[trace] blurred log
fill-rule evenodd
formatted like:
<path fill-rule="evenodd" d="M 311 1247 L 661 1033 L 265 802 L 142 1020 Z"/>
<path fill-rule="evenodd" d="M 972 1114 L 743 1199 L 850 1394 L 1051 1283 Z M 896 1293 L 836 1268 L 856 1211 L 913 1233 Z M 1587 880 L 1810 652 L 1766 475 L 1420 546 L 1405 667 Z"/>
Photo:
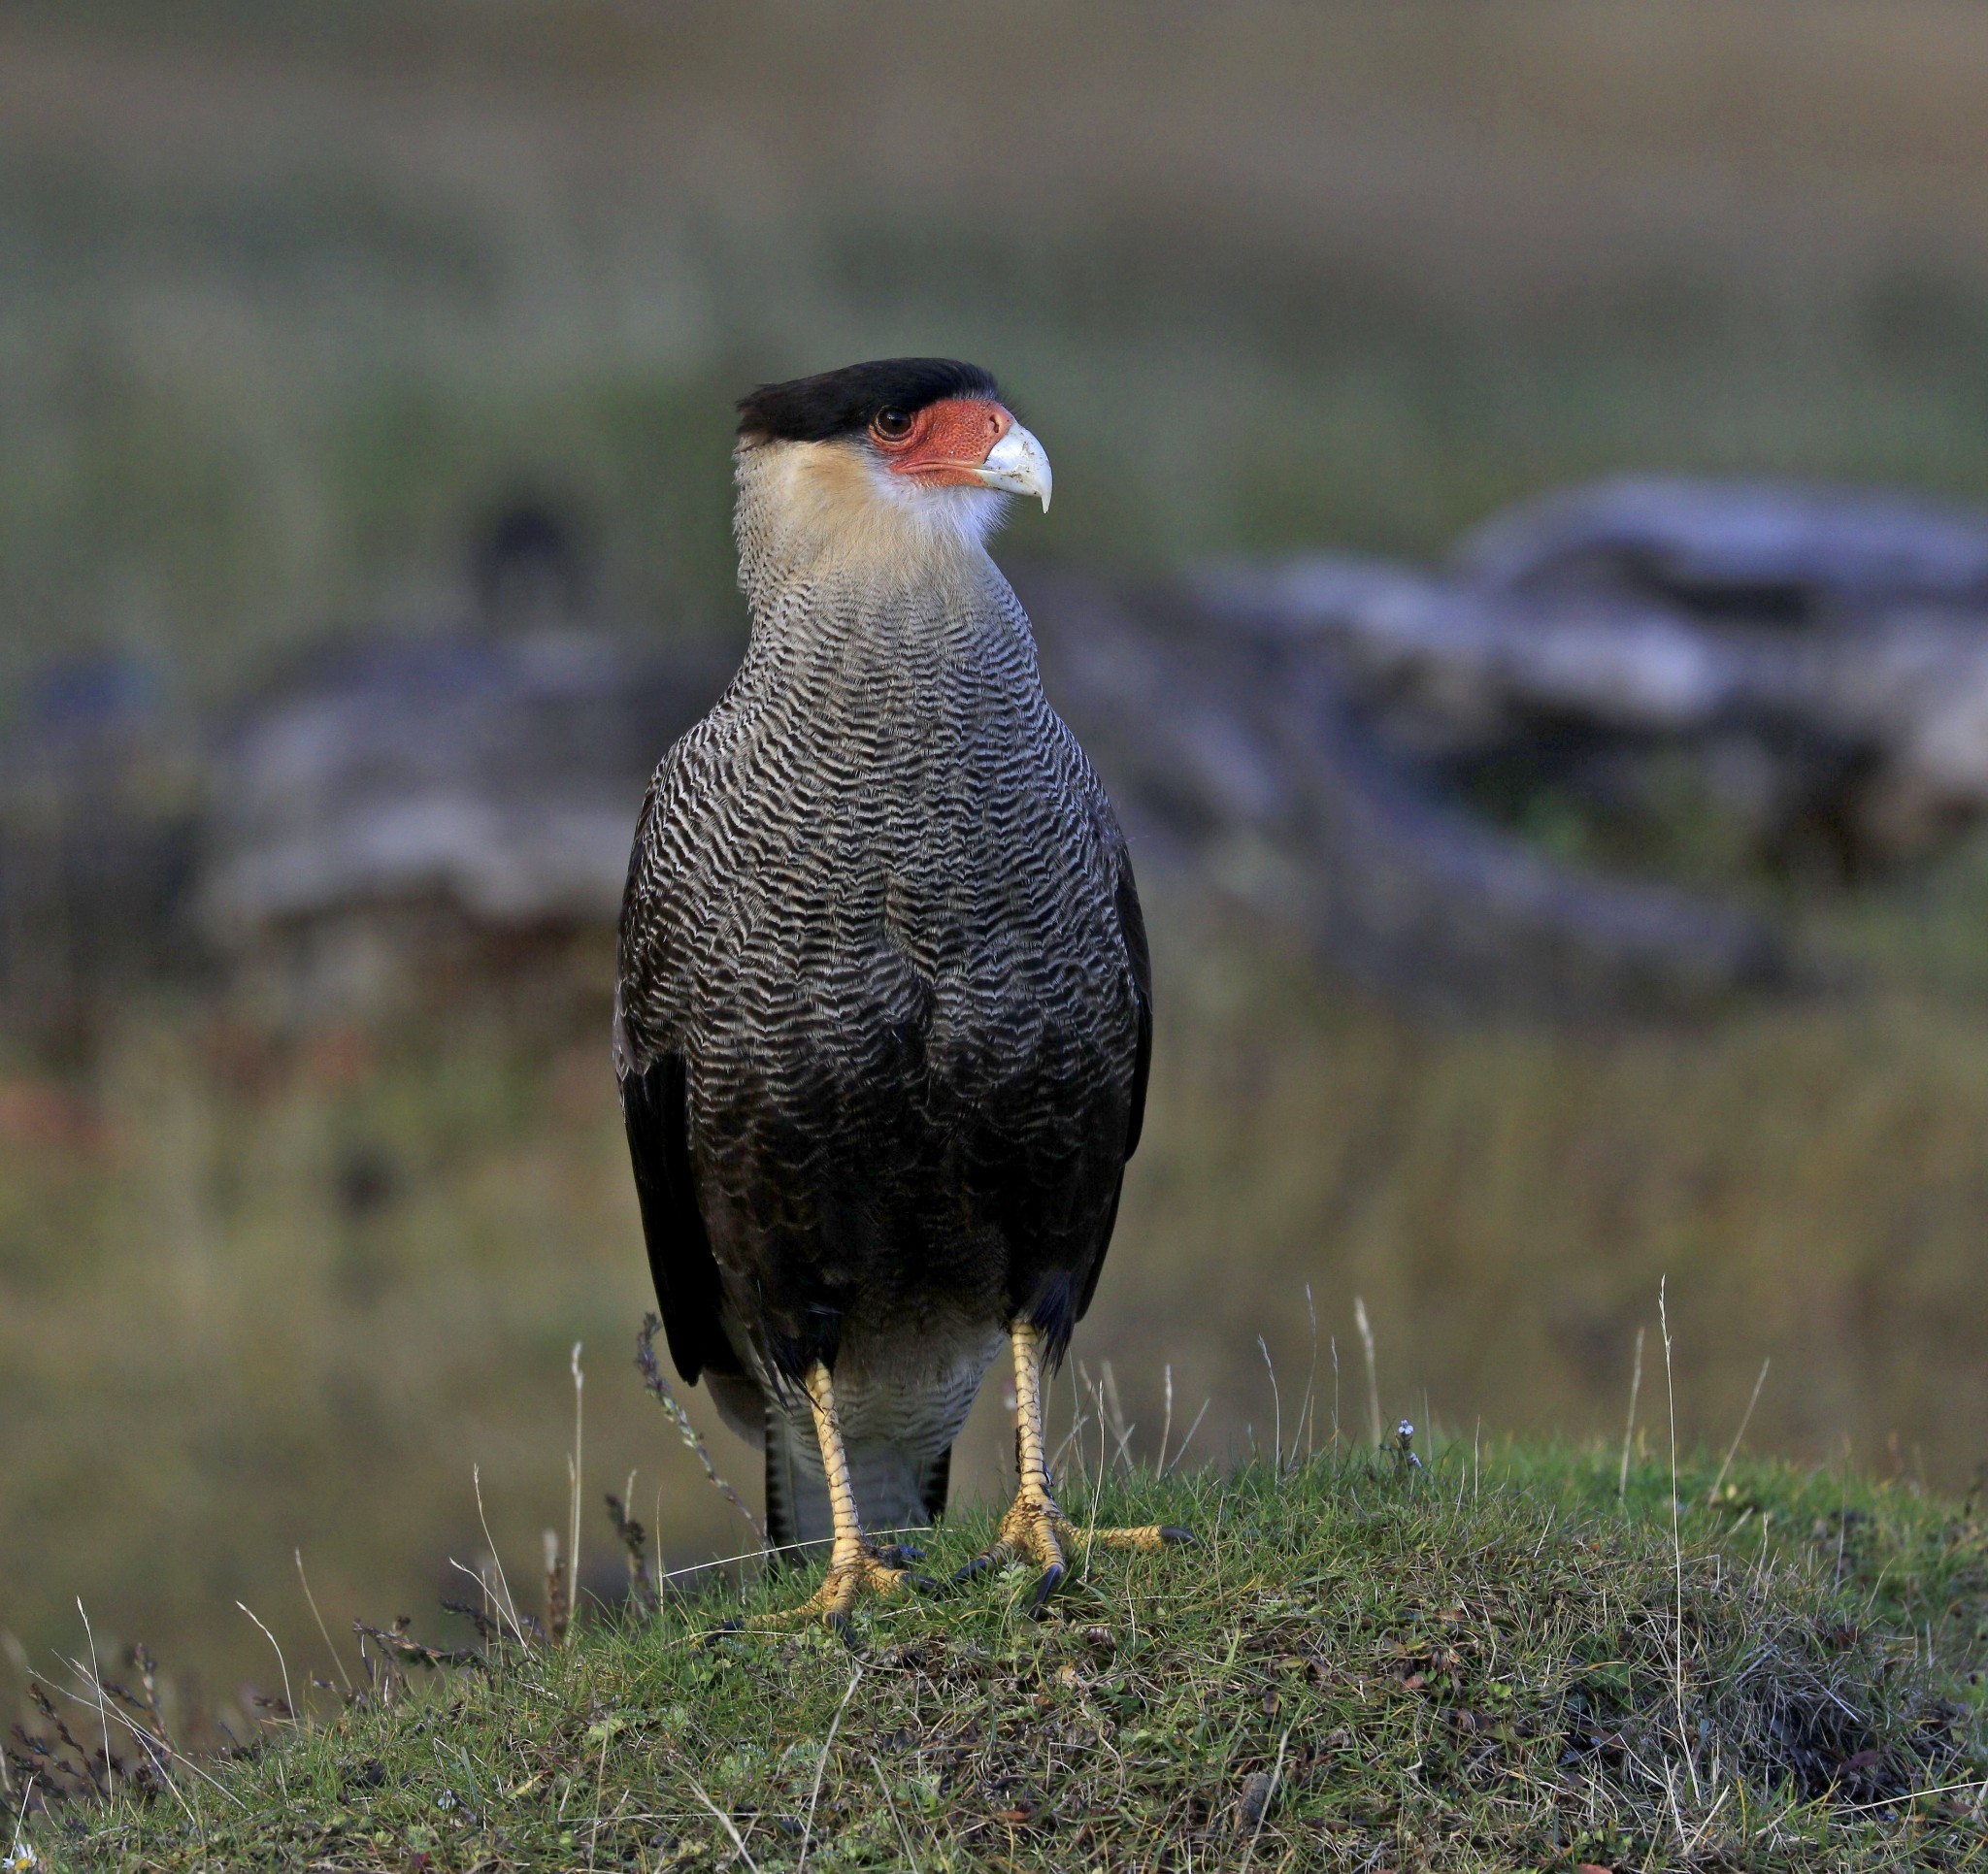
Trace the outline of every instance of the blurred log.
<path fill-rule="evenodd" d="M 1782 960 L 1770 935 L 1746 917 L 1659 888 L 1577 875 L 1421 791 L 1349 709 L 1329 663 L 1303 634 L 1238 624 L 1179 588 L 1132 592 L 1068 575 L 1021 580 L 1039 631 L 1046 680 L 1110 782 L 1143 861 L 1288 922 L 1335 968 L 1421 1002 L 1576 1012 L 1688 1009 L 1778 975 Z M 613 928 L 637 805 L 655 759 L 715 696 L 730 669 L 723 653 L 665 650 L 594 632 L 381 640 L 329 649 L 244 707 L 216 764 L 202 903 L 210 927 L 237 959 L 260 958 L 289 1016 L 392 999 L 413 957 L 445 957 L 455 973 L 490 967 L 490 939 Z"/>
<path fill-rule="evenodd" d="M 216 755 L 200 895 L 202 924 L 227 955 L 276 957 L 288 977 L 278 985 L 293 1013 L 314 1003 L 378 1000 L 420 951 L 447 973 L 490 967 L 575 933 L 613 930 L 640 801 L 660 753 L 715 700 L 733 661 L 712 647 L 661 647 L 594 629 L 564 626 L 496 636 L 474 630 L 332 644 L 238 708 Z"/>
<path fill-rule="evenodd" d="M 182 910 L 191 873 L 204 777 L 195 724 L 175 707 L 158 673 L 136 659 L 78 659 L 45 670 L 28 685 L 0 746 L 0 1012 L 9 1030 L 47 1053 L 73 1059 L 88 1055 L 116 990 L 189 961 L 189 942 Z"/>
<path fill-rule="evenodd" d="M 1515 593 L 1607 596 L 1652 601 L 1706 618 L 1727 616 L 1758 624 L 1841 621 L 1905 605 L 1939 605 L 1988 618 L 1988 516 L 1958 504 L 1893 491 L 1734 479 L 1624 476 L 1549 494 L 1496 515 L 1460 543 L 1455 570 L 1470 586 Z"/>
<path fill-rule="evenodd" d="M 1747 914 L 1659 886 L 1574 872 L 1428 792 L 1360 721 L 1318 638 L 1287 629 L 1276 609 L 1213 606 L 1187 589 L 1126 589 L 1072 575 L 1035 571 L 1016 580 L 1035 622 L 1049 696 L 1083 740 L 1110 790 L 1139 856 L 1292 924 L 1332 967 L 1416 1002 L 1569 1014 L 1688 1012 L 1788 976 L 1787 959 L 1773 932 Z"/>
<path fill-rule="evenodd" d="M 1540 744 L 1570 729 L 1631 746 L 1662 743 L 1694 750 L 1709 762 L 1743 752 L 1755 775 L 1748 784 L 1764 845 L 1803 819 L 1832 824 L 1852 871 L 1922 852 L 1988 808 L 1988 617 L 1924 602 L 1882 601 L 1867 583 L 1859 610 L 1840 595 L 1798 630 L 1720 612 L 1709 618 L 1612 590 L 1532 592 L 1484 587 L 1364 560 L 1321 555 L 1264 570 L 1227 569 L 1208 575 L 1202 595 L 1220 613 L 1310 645 L 1330 658 L 1351 699 L 1392 747 L 1439 763 Z"/>
<path fill-rule="evenodd" d="M 636 811 L 658 754 L 713 701 L 730 667 L 711 652 L 674 653 L 596 631 L 568 630 L 504 638 L 435 636 L 365 642 L 328 650 L 243 707 L 216 762 L 203 899 L 209 923 L 226 938 L 348 904 L 439 899 L 490 925 L 613 921 L 618 906 Z"/>

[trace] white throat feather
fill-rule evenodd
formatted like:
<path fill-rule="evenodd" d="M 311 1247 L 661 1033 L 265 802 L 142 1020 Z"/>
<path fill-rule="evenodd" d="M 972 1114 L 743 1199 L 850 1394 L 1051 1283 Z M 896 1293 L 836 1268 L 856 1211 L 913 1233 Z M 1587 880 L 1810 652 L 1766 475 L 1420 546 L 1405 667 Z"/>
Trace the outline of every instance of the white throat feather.
<path fill-rule="evenodd" d="M 994 570 L 984 544 L 1005 516 L 1010 497 L 985 487 L 923 485 L 892 473 L 859 442 L 839 439 L 825 442 L 770 441 L 742 444 L 734 457 L 738 497 L 735 517 L 741 582 L 756 625 L 772 611 L 780 594 L 804 583 L 812 586 L 860 584 L 883 593 L 917 586 L 978 587 Z"/>

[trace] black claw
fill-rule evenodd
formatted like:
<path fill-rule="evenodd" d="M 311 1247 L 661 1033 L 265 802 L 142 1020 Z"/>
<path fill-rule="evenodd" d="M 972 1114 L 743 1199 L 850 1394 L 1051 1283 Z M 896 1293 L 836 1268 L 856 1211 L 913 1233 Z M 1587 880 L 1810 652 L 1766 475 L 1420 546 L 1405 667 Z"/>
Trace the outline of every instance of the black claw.
<path fill-rule="evenodd" d="M 1162 1526 L 1158 1532 L 1162 1542 L 1169 1545 L 1180 1545 L 1199 1546 L 1199 1539 L 1191 1530 L 1176 1526 Z"/>
<path fill-rule="evenodd" d="M 926 1596 L 939 1596 L 946 1592 L 946 1585 L 930 1576 L 916 1572 L 910 1572 L 907 1577 L 907 1584 L 913 1592 Z"/>
<path fill-rule="evenodd" d="M 856 1649 L 856 1639 L 849 1617 L 845 1612 L 830 1612 L 824 1615 L 824 1627 L 852 1651 Z"/>
<path fill-rule="evenodd" d="M 967 1582 L 987 1571 L 995 1565 L 992 1557 L 979 1554 L 954 1572 L 952 1579 L 955 1583 Z"/>
<path fill-rule="evenodd" d="M 905 1567 L 911 1562 L 924 1560 L 924 1550 L 906 1544 L 891 1544 L 879 1547 L 876 1552 L 876 1559 L 889 1567 Z"/>
<path fill-rule="evenodd" d="M 1028 1607 L 1028 1614 L 1033 1618 L 1042 1618 L 1045 1612 L 1048 1601 L 1065 1577 L 1066 1569 L 1065 1564 L 1055 1563 L 1045 1569 L 1035 1589 Z"/>
<path fill-rule="evenodd" d="M 707 1650 L 715 1648 L 725 1636 L 744 1630 L 744 1623 L 742 1619 L 731 1618 L 720 1622 L 704 1635 L 701 1644 Z"/>

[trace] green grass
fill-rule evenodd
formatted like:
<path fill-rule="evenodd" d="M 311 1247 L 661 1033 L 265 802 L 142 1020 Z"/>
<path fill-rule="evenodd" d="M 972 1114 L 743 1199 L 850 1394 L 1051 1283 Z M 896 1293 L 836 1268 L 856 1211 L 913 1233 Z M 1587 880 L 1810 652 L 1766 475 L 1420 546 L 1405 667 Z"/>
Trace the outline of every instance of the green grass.
<path fill-rule="evenodd" d="M 1315 1302 L 1321 1393 L 1359 1362 L 1352 1299 L 1362 1295 L 1376 1334 L 1382 1410 L 1430 1425 L 1620 1438 L 1640 1327 L 1654 1334 L 1657 1284 L 1668 1275 L 1681 1439 L 1725 1448 L 1770 1358 L 1746 1448 L 1923 1480 L 1960 1497 L 1988 1455 L 1988 1303 L 1979 1223 L 1988 1200 L 1988 1016 L 1979 988 L 1978 893 L 1961 893 L 1865 939 L 1883 994 L 1753 1011 L 1703 1032 L 1582 1034 L 1416 1024 L 1329 986 L 1260 937 L 1208 932 L 1153 894 L 1161 1014 L 1147 1128 L 1098 1299 L 1074 1350 L 1091 1376 L 1113 1370 L 1138 1458 L 1156 1452 L 1171 1364 L 1175 1439 L 1210 1399 L 1188 1462 L 1242 1453 L 1275 1419 L 1263 1334 L 1288 1405 L 1311 1358 L 1306 1289 Z M 235 1605 L 252 1607 L 296 1657 L 312 1628 L 292 1559 L 299 1548 L 328 1623 L 431 1606 L 450 1568 L 485 1552 L 470 1469 L 476 1463 L 497 1552 L 524 1557 L 563 1515 L 572 1344 L 584 1341 L 589 1489 L 624 1486 L 678 1564 L 739 1547 L 737 1519 L 703 1484 L 628 1368 L 635 1326 L 652 1302 L 598 1007 L 560 1044 L 533 1045 L 503 1008 L 272 1051 L 211 1011 L 130 1013 L 93 1071 L 71 1086 L 14 1065 L 0 1081 L 0 1733 L 19 1712 L 12 1638 L 37 1666 L 83 1645 L 79 1597 L 108 1657 L 141 1639 L 240 1729 L 244 1680 L 267 1687 L 268 1645 Z M 961 1499 L 991 1496 L 1012 1461 L 998 1384 L 987 1385 L 956 1456 Z M 687 1397 L 725 1473 L 755 1494 L 759 1467 L 694 1390 Z M 354 1166 L 389 1173 L 369 1205 L 349 1201 Z M 1646 1360 L 1640 1437 L 1662 1429 Z"/>
<path fill-rule="evenodd" d="M 1504 501 L 1622 466 L 1845 476 L 1988 496 L 1988 22 L 1965 7 L 1901 4 L 1251 10 L 1013 5 L 914 23 L 906 10 L 631 10 L 605 0 L 285 8 L 37 3 L 0 32 L 0 722 L 40 660 L 104 644 L 154 659 L 194 702 L 235 696 L 288 649 L 354 620 L 447 609 L 465 526 L 520 481 L 570 499 L 592 526 L 610 617 L 657 632 L 733 624 L 726 410 L 746 382 L 896 349 L 963 351 L 998 368 L 1057 462 L 1056 513 L 1019 518 L 1003 550 L 1154 569 L 1211 553 L 1338 544 L 1430 554 Z M 1241 1449 L 1272 1417 L 1258 1333 L 1286 1376 L 1308 1359 L 1305 1289 L 1343 1352 L 1364 1294 L 1390 1411 L 1603 1434 L 1621 1424 L 1636 1335 L 1668 1273 L 1683 1432 L 1724 1445 L 1769 1355 L 1752 1445 L 1928 1476 L 1958 1495 L 1986 1457 L 1987 868 L 1980 857 L 1843 911 L 1858 992 L 1678 1034 L 1419 1025 L 1152 894 L 1162 982 L 1151 1118 L 1081 1359 L 1115 1368 L 1147 1453 L 1169 1361 L 1183 1421 L 1211 1397 L 1196 1453 Z M 223 1011 L 123 1009 L 75 1085 L 25 1058 L 0 1067 L 0 1720 L 14 1716 L 13 1639 L 39 1665 L 82 1646 L 79 1596 L 109 1658 L 139 1637 L 221 1710 L 270 1655 L 236 1600 L 269 1620 L 301 1671 L 300 1547 L 329 1623 L 430 1605 L 449 1557 L 482 1553 L 470 1463 L 507 1557 L 559 1517 L 567 1352 L 587 1343 L 589 1476 L 637 1482 L 677 1561 L 730 1546 L 725 1519 L 621 1366 L 648 1290 L 596 1010 L 537 1052 L 514 1040 L 519 1011 L 267 1058 Z M 992 1386 L 960 1451 L 964 1496 L 989 1492 L 1009 1443 Z M 608 1642 L 543 1666 L 584 1710 L 583 1675 L 634 1670 Z M 1000 146 L 959 131 L 962 74 L 1002 110 Z M 390 1194 L 362 1213 L 339 1195 L 363 1158 L 391 1160 Z M 825 1653 L 795 1726 L 846 1684 Z M 721 1466 L 747 1481 L 751 1460 L 712 1431 Z"/>
<path fill-rule="evenodd" d="M 1014 1571 L 937 1599 L 872 1605 L 848 1648 L 818 1630 L 770 1636 L 716 1631 L 725 1618 L 792 1601 L 805 1590 L 792 1575 L 670 1601 L 660 1615 L 598 1614 L 568 1649 L 496 1647 L 482 1667 L 377 1669 L 347 1698 L 318 1693 L 300 1726 L 275 1726 L 227 1761 L 172 1768 L 172 1789 L 57 1807 L 28 1836 L 51 1869 L 296 1866 L 381 1869 L 904 1867 L 1886 1868 L 1988 1866 L 1983 1666 L 1988 1664 L 1988 1533 L 1977 1514 L 1903 1488 L 1765 1463 L 1739 1464 L 1707 1506 L 1712 1463 L 1686 1465 L 1675 1548 L 1669 1466 L 1637 1465 L 1618 1502 L 1616 1459 L 1605 1449 L 1442 1444 L 1419 1471 L 1364 1449 L 1155 1481 L 1148 1470 L 1064 1489 L 1078 1516 L 1190 1523 L 1203 1546 L 1148 1559 L 1100 1555 L 1037 1624 L 1020 1613 L 1030 1579 Z M 937 1533 L 927 1565 L 949 1570 L 990 1534 L 992 1512 L 978 1505 Z"/>

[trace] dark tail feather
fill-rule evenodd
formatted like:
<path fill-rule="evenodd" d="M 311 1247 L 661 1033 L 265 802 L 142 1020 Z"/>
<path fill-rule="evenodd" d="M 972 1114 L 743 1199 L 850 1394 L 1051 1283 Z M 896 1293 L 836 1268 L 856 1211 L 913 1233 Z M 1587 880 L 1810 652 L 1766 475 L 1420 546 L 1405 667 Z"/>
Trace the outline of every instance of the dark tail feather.
<path fill-rule="evenodd" d="M 951 1450 L 949 1445 L 927 1467 L 920 1481 L 920 1495 L 927 1518 L 935 1523 L 943 1519 L 948 1497 Z"/>
<path fill-rule="evenodd" d="M 825 1488 L 799 1461 L 792 1442 L 796 1432 L 791 1422 L 769 1402 L 765 1414 L 765 1492 L 767 1537 L 776 1566 L 797 1564 L 805 1559 L 797 1550 L 798 1544 L 824 1541 L 832 1537 L 833 1528 Z"/>

